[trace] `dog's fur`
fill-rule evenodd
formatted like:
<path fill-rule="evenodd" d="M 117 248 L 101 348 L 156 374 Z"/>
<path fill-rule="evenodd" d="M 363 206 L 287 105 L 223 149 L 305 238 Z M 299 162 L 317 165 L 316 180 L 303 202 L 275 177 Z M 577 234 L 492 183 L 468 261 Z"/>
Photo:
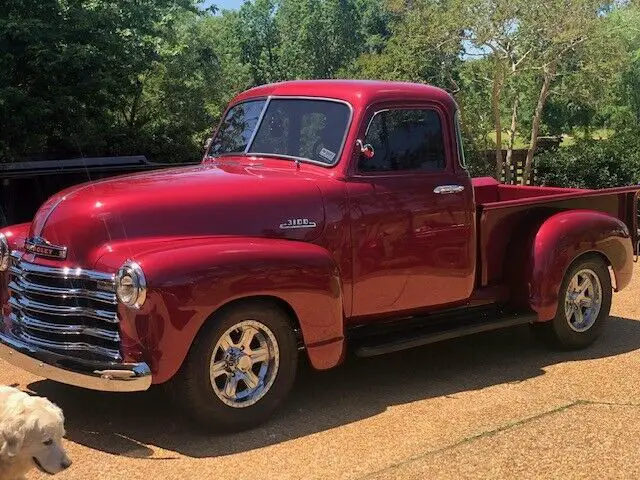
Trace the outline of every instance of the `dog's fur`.
<path fill-rule="evenodd" d="M 63 413 L 61 409 L 44 397 L 31 396 L 17 389 L 7 386 L 0 386 L 0 480 L 19 480 L 24 479 L 27 472 L 35 467 L 44 472 L 53 475 L 71 466 L 71 461 L 62 445 L 62 438 L 65 434 Z"/>

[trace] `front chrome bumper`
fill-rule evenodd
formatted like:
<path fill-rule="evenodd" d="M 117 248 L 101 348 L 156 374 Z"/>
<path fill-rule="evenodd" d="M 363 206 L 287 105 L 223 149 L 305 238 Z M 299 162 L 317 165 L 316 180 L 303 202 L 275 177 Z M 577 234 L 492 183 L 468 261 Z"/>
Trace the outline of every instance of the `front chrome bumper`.
<path fill-rule="evenodd" d="M 151 384 L 151 371 L 146 363 L 106 363 L 82 361 L 76 358 L 55 353 L 27 344 L 9 333 L 0 332 L 0 358 L 15 366 L 32 373 L 58 382 L 94 390 L 116 392 L 130 392 L 147 390 Z"/>

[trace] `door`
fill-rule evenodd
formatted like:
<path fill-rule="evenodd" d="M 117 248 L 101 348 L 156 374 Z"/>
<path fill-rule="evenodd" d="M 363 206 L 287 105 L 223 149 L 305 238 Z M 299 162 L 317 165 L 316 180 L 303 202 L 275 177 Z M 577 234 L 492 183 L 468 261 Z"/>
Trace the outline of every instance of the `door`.
<path fill-rule="evenodd" d="M 373 315 L 434 307 L 465 301 L 473 292 L 475 265 L 473 194 L 470 179 L 466 171 L 456 168 L 455 142 L 447 142 L 447 134 L 454 138 L 455 132 L 446 124 L 444 112 L 434 106 L 419 106 L 387 108 L 373 113 L 364 136 L 364 143 L 373 146 L 373 158 L 360 158 L 356 173 L 350 178 L 348 186 L 352 225 L 354 277 L 353 316 Z"/>

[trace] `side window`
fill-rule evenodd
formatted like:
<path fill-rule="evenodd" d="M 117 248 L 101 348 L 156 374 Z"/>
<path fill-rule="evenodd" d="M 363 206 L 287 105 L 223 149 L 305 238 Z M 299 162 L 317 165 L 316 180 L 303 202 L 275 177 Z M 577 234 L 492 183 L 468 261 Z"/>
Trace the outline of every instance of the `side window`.
<path fill-rule="evenodd" d="M 361 158 L 359 162 L 359 170 L 365 172 L 394 171 L 410 170 L 419 171 L 438 171 L 446 168 L 446 159 L 441 121 L 437 112 L 432 109 L 398 109 L 379 112 L 375 115 L 370 123 L 364 142 L 372 145 L 375 153 L 371 159 Z"/>

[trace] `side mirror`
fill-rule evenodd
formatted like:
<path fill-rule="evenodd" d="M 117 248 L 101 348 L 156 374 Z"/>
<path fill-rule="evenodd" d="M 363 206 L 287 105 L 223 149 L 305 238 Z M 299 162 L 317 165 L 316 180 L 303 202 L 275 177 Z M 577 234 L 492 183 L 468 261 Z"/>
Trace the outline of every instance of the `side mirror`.
<path fill-rule="evenodd" d="M 373 148 L 370 144 L 363 144 L 362 140 L 358 139 L 356 142 L 357 147 L 359 147 L 360 151 L 360 152 L 364 157 L 368 159 L 372 158 L 375 154 L 375 152 Z"/>

